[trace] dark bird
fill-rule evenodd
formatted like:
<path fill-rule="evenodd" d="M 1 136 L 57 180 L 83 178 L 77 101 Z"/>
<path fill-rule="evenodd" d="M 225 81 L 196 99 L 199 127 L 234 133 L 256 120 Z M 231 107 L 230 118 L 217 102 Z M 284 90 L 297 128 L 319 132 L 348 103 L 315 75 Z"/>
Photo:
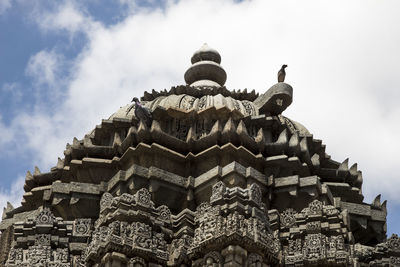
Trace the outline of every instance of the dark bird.
<path fill-rule="evenodd" d="M 278 82 L 284 82 L 286 74 L 285 69 L 288 66 L 286 65 L 282 65 L 281 69 L 279 71 L 277 77 L 278 75 Z"/>
<path fill-rule="evenodd" d="M 134 105 L 135 110 L 134 111 L 135 117 L 141 121 L 146 124 L 147 127 L 150 127 L 152 123 L 152 117 L 151 113 L 149 109 L 141 105 L 138 98 L 134 97 L 132 100 L 132 102 L 136 103 Z M 132 106 L 128 108 L 127 112 L 128 114 L 133 107 L 133 106 Z"/>

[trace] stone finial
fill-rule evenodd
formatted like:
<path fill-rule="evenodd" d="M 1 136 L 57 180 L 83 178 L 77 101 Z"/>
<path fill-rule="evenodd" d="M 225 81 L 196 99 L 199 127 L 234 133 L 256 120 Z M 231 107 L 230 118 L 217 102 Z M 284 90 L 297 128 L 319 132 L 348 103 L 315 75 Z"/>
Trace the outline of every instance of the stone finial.
<path fill-rule="evenodd" d="M 220 66 L 221 58 L 220 54 L 215 50 L 211 48 L 205 43 L 199 50 L 194 53 L 191 59 L 192 66 L 186 71 L 184 76 L 185 82 L 191 86 L 199 87 L 204 86 L 211 86 L 220 87 L 224 85 L 226 81 L 227 77 L 225 70 Z"/>
<path fill-rule="evenodd" d="M 13 210 L 14 209 L 13 205 L 9 202 L 7 200 L 7 204 L 6 207 L 3 208 L 2 220 L 3 218 L 4 220 L 7 216 L 7 213 Z"/>

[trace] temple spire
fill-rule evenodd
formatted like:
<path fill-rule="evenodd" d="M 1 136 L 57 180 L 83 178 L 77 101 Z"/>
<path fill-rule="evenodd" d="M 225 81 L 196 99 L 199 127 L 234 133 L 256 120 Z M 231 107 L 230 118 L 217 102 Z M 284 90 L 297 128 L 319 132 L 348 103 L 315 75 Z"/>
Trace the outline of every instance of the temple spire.
<path fill-rule="evenodd" d="M 221 60 L 221 56 L 216 50 L 211 48 L 205 43 L 201 48 L 194 53 L 191 59 L 192 66 L 186 71 L 184 76 L 186 83 L 192 86 L 198 87 L 205 86 L 211 86 L 220 87 L 224 85 L 226 81 L 227 76 L 225 70 L 220 66 Z"/>

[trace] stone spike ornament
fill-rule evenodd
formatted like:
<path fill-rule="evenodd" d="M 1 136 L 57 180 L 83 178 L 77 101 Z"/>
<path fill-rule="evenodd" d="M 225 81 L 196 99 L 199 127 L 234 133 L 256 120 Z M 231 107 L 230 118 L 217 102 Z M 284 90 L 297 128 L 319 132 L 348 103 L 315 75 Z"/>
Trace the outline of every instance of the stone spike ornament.
<path fill-rule="evenodd" d="M 221 55 L 206 44 L 191 57 L 191 65 L 184 75 L 186 85 L 175 86 L 168 90 L 145 92 L 141 102 L 135 97 L 133 105 L 126 105 L 98 125 L 81 140 L 74 138 L 71 146 L 67 144 L 63 159 L 58 159 L 57 165 L 48 172 L 42 172 L 36 167 L 34 173 L 27 172 L 21 206 L 8 205 L 4 208 L 0 228 L 0 266 L 60 266 L 64 267 L 91 266 L 140 266 L 144 267 L 184 266 L 400 266 L 400 240 L 398 236 L 386 237 L 387 204 L 378 197 L 371 203 L 364 202 L 362 192 L 362 174 L 355 163 L 349 169 L 348 158 L 341 163 L 334 160 L 327 154 L 321 140 L 314 139 L 307 129 L 299 123 L 282 115 L 292 102 L 293 88 L 281 79 L 259 96 L 254 90 L 229 90 L 224 86 L 227 76 L 221 65 Z"/>

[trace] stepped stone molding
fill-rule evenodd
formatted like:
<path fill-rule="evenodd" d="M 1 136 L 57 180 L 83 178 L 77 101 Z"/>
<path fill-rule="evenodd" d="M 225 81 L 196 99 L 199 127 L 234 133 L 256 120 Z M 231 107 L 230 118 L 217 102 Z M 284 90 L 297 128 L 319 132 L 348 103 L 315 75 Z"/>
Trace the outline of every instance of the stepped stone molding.
<path fill-rule="evenodd" d="M 221 65 L 221 55 L 215 50 L 203 45 L 193 56 L 185 77 L 187 84 L 173 87 L 169 90 L 145 92 L 140 104 L 151 112 L 151 123 L 145 123 L 135 116 L 135 104 L 127 104 L 98 125 L 81 139 L 74 138 L 66 147 L 63 158 L 59 158 L 55 166 L 45 173 L 36 168 L 27 172 L 21 206 L 15 208 L 10 204 L 5 207 L 0 225 L 0 266 L 89 266 L 98 267 L 225 266 L 265 267 L 272 266 L 400 266 L 400 238 L 396 235 L 386 238 L 387 203 L 378 195 L 372 203 L 365 203 L 362 191 L 363 176 L 356 164 L 350 165 L 349 160 L 335 161 L 325 152 L 326 146 L 302 125 L 282 114 L 293 101 L 293 88 L 287 83 L 277 83 L 260 94 L 246 90 L 229 90 L 224 86 L 227 76 Z"/>

